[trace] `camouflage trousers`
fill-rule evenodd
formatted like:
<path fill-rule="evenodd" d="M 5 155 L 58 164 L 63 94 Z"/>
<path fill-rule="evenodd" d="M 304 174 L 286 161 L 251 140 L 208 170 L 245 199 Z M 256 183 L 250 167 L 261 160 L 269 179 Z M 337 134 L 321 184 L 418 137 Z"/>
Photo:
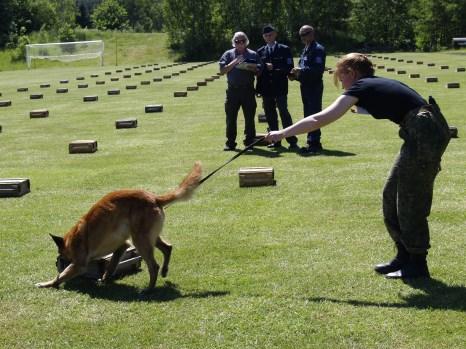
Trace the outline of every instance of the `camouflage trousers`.
<path fill-rule="evenodd" d="M 399 154 L 391 170 L 383 191 L 383 214 L 386 227 L 392 239 L 405 247 L 409 253 L 426 253 L 430 246 L 430 238 L 427 218 L 431 211 L 434 181 L 440 169 L 441 158 L 450 140 L 449 127 L 434 99 L 430 98 L 430 104 L 408 113 L 401 124 L 399 134 L 404 141 Z"/>

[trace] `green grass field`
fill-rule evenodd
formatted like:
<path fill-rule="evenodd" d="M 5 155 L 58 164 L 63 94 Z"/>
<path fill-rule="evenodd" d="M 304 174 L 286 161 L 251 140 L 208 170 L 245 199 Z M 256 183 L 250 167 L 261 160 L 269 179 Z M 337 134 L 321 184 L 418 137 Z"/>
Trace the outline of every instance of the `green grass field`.
<path fill-rule="evenodd" d="M 168 207 L 164 237 L 174 245 L 170 273 L 166 279 L 159 278 L 156 292 L 142 297 L 139 292 L 149 283 L 145 264 L 140 272 L 105 286 L 77 280 L 56 289 L 36 289 L 33 284 L 55 277 L 56 248 L 48 233 L 63 235 L 104 193 L 121 188 L 142 188 L 161 194 L 176 186 L 197 159 L 202 161 L 205 175 L 226 161 L 232 154 L 223 152 L 225 76 L 179 99 L 172 94 L 218 72 L 215 62 L 158 83 L 151 79 L 192 66 L 193 62 L 145 74 L 145 68 L 131 69 L 132 78 L 123 79 L 114 66 L 56 67 L 0 72 L 0 100 L 12 100 L 12 106 L 0 108 L 1 178 L 27 177 L 31 182 L 31 193 L 19 198 L 0 198 L 1 226 L 0 348 L 417 348 L 464 348 L 466 337 L 466 270 L 465 266 L 466 148 L 466 73 L 455 73 L 456 67 L 465 67 L 464 51 L 428 54 L 412 53 L 382 54 L 392 57 L 424 61 L 423 65 L 374 58 L 374 63 L 409 71 L 405 76 L 381 70 L 377 74 L 402 80 L 425 96 L 434 95 L 451 125 L 457 126 L 460 138 L 452 140 L 446 152 L 436 184 L 430 224 L 432 248 L 428 257 L 433 280 L 408 284 L 384 279 L 373 272 L 372 265 L 393 258 L 394 251 L 381 217 L 381 189 L 401 143 L 396 125 L 361 115 L 348 115 L 323 130 L 324 155 L 306 158 L 285 150 L 277 152 L 261 148 L 238 158 L 201 186 L 191 201 Z M 276 187 L 239 188 L 237 169 L 248 166 L 271 166 L 275 169 Z M 77 139 L 96 139 L 99 149 L 95 154 L 68 154 L 68 143 Z M 303 116 L 298 84 L 290 83 L 289 107 L 295 121 Z M 325 74 L 324 106 L 341 92 L 332 85 L 332 75 Z M 115 120 L 135 116 L 139 121 L 137 129 L 115 130 Z M 146 56 L 145 62 L 135 58 L 123 67 L 164 62 L 165 58 Z M 43 119 L 29 119 L 30 110 L 48 107 L 51 116 Z M 164 113 L 144 114 L 145 104 L 164 104 Z M 89 89 L 77 89 L 76 76 L 85 76 Z M 83 103 L 83 95 L 99 95 L 98 102 Z M 121 96 L 107 96 L 107 89 L 121 88 Z M 460 82 L 460 89 L 445 89 L 446 82 Z M 425 76 L 438 76 L 439 83 L 426 84 Z M 30 93 L 44 93 L 43 100 L 29 100 Z M 69 94 L 54 93 L 57 87 L 69 87 Z M 327 65 L 333 67 L 337 58 L 329 55 Z M 421 73 L 421 79 L 410 79 L 408 73 Z M 124 89 L 130 83 L 139 84 L 136 90 Z M 151 80 L 150 86 L 139 86 L 140 80 Z M 40 89 L 40 83 L 51 83 L 49 89 Z M 17 87 L 29 87 L 29 92 L 17 92 Z M 263 123 L 257 125 L 258 131 L 266 131 Z M 440 64 L 448 64 L 450 69 L 440 70 Z M 105 85 L 96 85 L 95 80 L 105 80 Z M 63 79 L 69 79 L 67 86 L 58 82 Z M 240 113 L 239 130 L 244 129 Z M 118 83 L 109 79 L 120 75 Z"/>

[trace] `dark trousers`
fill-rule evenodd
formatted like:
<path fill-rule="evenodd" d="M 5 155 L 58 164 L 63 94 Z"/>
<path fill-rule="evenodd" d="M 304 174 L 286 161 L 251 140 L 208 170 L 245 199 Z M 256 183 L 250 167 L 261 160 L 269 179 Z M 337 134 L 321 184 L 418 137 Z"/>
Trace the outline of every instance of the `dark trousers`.
<path fill-rule="evenodd" d="M 448 126 L 438 107 L 429 105 L 417 111 L 410 112 L 405 118 L 400 128 L 400 136 L 404 141 L 399 154 L 391 170 L 383 191 L 383 212 L 385 225 L 391 237 L 395 242 L 402 243 L 409 252 L 419 254 L 426 253 L 430 246 L 429 228 L 427 218 L 430 213 L 432 201 L 434 181 L 440 169 L 441 157 L 447 146 L 450 138 Z"/>
<path fill-rule="evenodd" d="M 278 118 L 276 108 L 278 108 L 283 129 L 293 124 L 292 118 L 288 110 L 287 101 L 287 95 L 276 96 L 262 96 L 263 101 L 263 105 L 267 120 L 270 131 L 275 131 L 279 129 Z M 292 136 L 285 139 L 290 144 L 297 144 L 297 136 Z"/>
<path fill-rule="evenodd" d="M 303 106 L 304 116 L 305 117 L 321 111 L 322 109 L 323 81 L 314 85 L 310 86 L 300 85 Z M 316 130 L 308 133 L 307 138 L 308 144 L 316 144 L 320 143 L 321 133 L 321 129 Z"/>
<path fill-rule="evenodd" d="M 244 132 L 245 137 L 244 144 L 247 145 L 253 143 L 256 134 L 255 125 L 256 102 L 255 97 L 255 91 L 253 86 L 241 87 L 235 87 L 229 86 L 226 92 L 225 108 L 226 118 L 226 139 L 227 137 L 226 145 L 232 147 L 236 147 L 237 125 L 237 119 L 240 106 L 243 111 L 245 123 Z"/>

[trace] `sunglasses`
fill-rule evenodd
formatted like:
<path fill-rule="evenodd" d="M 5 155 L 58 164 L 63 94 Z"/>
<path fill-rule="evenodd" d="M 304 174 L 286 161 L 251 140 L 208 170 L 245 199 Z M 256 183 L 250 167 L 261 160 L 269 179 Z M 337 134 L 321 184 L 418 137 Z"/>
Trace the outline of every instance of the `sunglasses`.
<path fill-rule="evenodd" d="M 238 39 L 240 40 L 234 40 L 234 43 L 238 44 L 242 43 L 240 44 L 243 44 L 247 41 L 243 39 Z"/>
<path fill-rule="evenodd" d="M 308 35 L 312 32 L 310 31 L 307 32 L 299 34 L 300 37 L 303 37 Z"/>

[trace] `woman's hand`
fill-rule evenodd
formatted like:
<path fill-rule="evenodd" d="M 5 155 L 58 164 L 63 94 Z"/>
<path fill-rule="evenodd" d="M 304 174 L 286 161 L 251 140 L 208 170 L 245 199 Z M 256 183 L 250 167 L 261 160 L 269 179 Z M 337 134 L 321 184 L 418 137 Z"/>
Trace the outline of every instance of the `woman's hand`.
<path fill-rule="evenodd" d="M 265 141 L 269 143 L 276 143 L 280 141 L 285 137 L 282 129 L 279 131 L 272 131 L 267 134 L 265 138 Z"/>

